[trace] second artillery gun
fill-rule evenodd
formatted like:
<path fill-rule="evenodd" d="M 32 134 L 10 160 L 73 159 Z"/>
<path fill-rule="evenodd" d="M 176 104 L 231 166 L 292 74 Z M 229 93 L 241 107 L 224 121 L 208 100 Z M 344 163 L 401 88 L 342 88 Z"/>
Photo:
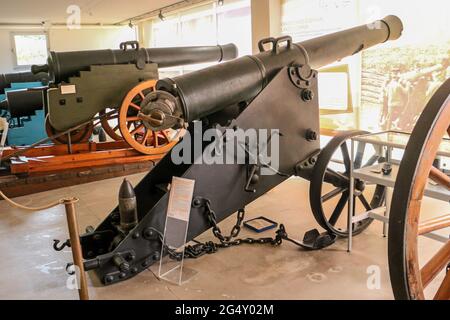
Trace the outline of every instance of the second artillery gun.
<path fill-rule="evenodd" d="M 190 241 L 212 227 L 221 244 L 200 244 L 190 247 L 186 255 L 192 257 L 215 252 L 217 248 L 244 243 L 267 243 L 278 245 L 283 240 L 288 240 L 306 249 L 320 249 L 332 244 L 336 236 L 348 236 L 348 231 L 342 213 L 349 197 L 350 183 L 350 166 L 357 168 L 363 166 L 365 146 L 358 147 L 354 163 L 352 163 L 346 142 L 361 131 L 352 131 L 339 134 L 321 151 L 319 138 L 320 134 L 317 69 L 386 41 L 399 39 L 403 29 L 400 18 L 389 16 L 371 25 L 364 25 L 295 44 L 290 37 L 264 39 L 260 43 L 260 54 L 248 56 L 178 77 L 160 80 L 156 86 L 156 91 L 148 93 L 137 107 L 136 117 L 141 120 L 147 131 L 187 128 L 188 132 L 174 149 L 132 190 L 125 184 L 120 193 L 119 204 L 96 229 L 90 228 L 80 237 L 85 270 L 93 270 L 102 282 L 108 285 L 129 279 L 160 260 L 172 179 L 176 177 L 195 181 L 195 186 L 186 240 Z M 242 223 L 242 215 L 246 206 L 292 176 L 299 176 L 311 181 L 310 197 L 312 210 L 317 221 L 327 232 L 321 234 L 316 229 L 306 233 L 303 242 L 289 238 L 283 226 L 279 228 L 276 239 L 237 240 L 224 236 L 216 224 L 239 211 L 238 223 Z M 212 142 L 195 143 L 185 150 L 188 161 L 176 165 L 172 157 L 177 147 L 186 142 L 189 136 L 203 135 L 211 127 L 221 132 L 230 131 L 265 130 L 279 134 L 260 137 L 259 144 L 269 148 L 272 155 L 279 158 L 277 165 L 260 156 L 261 148 L 252 149 L 245 142 L 242 146 L 245 154 L 245 163 L 223 164 L 197 161 L 210 155 Z M 366 209 L 379 206 L 384 201 L 385 189 L 380 186 L 367 189 L 363 180 L 357 180 L 354 185 L 356 195 Z M 336 169 L 330 164 L 334 152 L 342 152 L 342 171 Z M 368 218 L 356 224 L 352 229 L 355 235 L 361 232 L 373 221 Z M 339 197 L 336 207 L 324 206 L 325 202 Z M 222 148 L 216 148 L 215 153 L 225 155 L 228 151 L 224 142 Z M 375 155 L 365 165 L 372 164 L 379 160 Z M 269 141 L 278 140 L 278 148 Z M 368 193 L 372 198 L 367 201 Z"/>
<path fill-rule="evenodd" d="M 144 96 L 153 89 L 155 82 L 159 77 L 158 68 L 164 68 L 211 62 L 221 62 L 236 58 L 238 53 L 235 44 L 211 46 L 142 49 L 137 41 L 121 43 L 119 50 L 102 50 L 67 52 L 50 52 L 47 65 L 31 67 L 33 73 L 47 73 L 50 77 L 50 85 L 44 94 L 44 102 L 46 109 L 46 131 L 55 143 L 78 143 L 87 141 L 91 135 L 96 121 L 100 123 L 108 135 L 115 141 L 124 139 L 132 147 L 145 154 L 160 153 L 166 152 L 158 148 L 171 145 L 173 136 L 166 132 L 153 132 L 147 136 L 143 131 L 141 121 L 136 118 L 133 107 L 141 102 Z"/>

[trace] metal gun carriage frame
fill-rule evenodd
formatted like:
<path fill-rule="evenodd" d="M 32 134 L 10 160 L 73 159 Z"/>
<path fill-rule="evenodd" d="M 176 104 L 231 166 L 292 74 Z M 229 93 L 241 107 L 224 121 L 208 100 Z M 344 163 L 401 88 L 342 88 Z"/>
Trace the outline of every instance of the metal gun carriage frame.
<path fill-rule="evenodd" d="M 103 284 L 108 285 L 129 279 L 161 259 L 162 247 L 161 234 L 164 229 L 170 186 L 172 176 L 196 180 L 187 238 L 189 242 L 235 212 L 242 213 L 246 206 L 293 175 L 310 180 L 310 198 L 312 211 L 318 223 L 327 231 L 320 235 L 318 231 L 308 232 L 303 241 L 292 241 L 306 249 L 320 249 L 332 244 L 336 237 L 348 237 L 343 213 L 350 191 L 349 168 L 370 165 L 383 160 L 375 155 L 363 164 L 365 148 L 358 148 L 352 165 L 346 141 L 364 132 L 359 131 L 345 132 L 336 136 L 324 149 L 320 150 L 319 135 L 320 130 L 317 77 L 316 68 L 381 42 L 398 38 L 402 30 L 401 22 L 395 17 L 388 17 L 381 21 L 382 30 L 373 30 L 364 26 L 294 45 L 289 37 L 261 40 L 261 54 L 244 58 L 178 78 L 160 80 L 137 108 L 146 128 L 155 131 L 181 127 L 201 118 L 203 125 L 200 134 L 214 125 L 231 130 L 264 129 L 279 129 L 280 168 L 272 175 L 262 176 L 259 171 L 271 165 L 260 161 L 255 164 L 213 165 L 195 163 L 195 158 L 188 164 L 175 165 L 169 153 L 132 191 L 135 205 L 130 211 L 136 213 L 135 226 L 126 232 L 121 226 L 123 218 L 131 217 L 120 209 L 120 203 L 97 228 L 90 228 L 80 237 L 85 270 L 93 270 Z M 432 169 L 429 159 L 422 161 L 423 155 L 428 152 L 433 153 L 439 140 L 449 129 L 450 110 L 448 100 L 441 101 L 449 92 L 449 81 L 432 100 L 415 131 L 406 155 L 406 160 L 396 192 L 391 226 L 389 243 L 391 276 L 396 297 L 403 299 L 423 298 L 414 258 L 418 226 L 417 215 L 422 179 L 417 178 L 430 171 L 448 186 L 448 177 Z M 380 206 L 385 198 L 385 188 L 381 186 L 368 187 L 363 180 L 355 180 L 353 193 L 366 210 Z M 373 221 L 369 218 L 352 225 L 353 234 L 360 234 Z M 449 256 L 448 243 L 438 257 L 438 267 L 443 267 Z M 342 154 L 342 172 L 333 168 L 333 156 L 337 151 Z M 282 228 L 273 243 L 279 244 L 280 239 L 291 240 Z M 334 50 L 331 56 L 325 54 L 323 48 L 331 41 Z M 448 274 L 440 291 L 448 298 Z M 338 205 L 329 207 L 326 202 L 339 197 Z M 272 43 L 273 47 L 269 52 L 264 49 L 264 43 Z M 190 124 L 187 131 L 193 136 L 196 127 Z M 209 143 L 202 143 L 202 153 L 206 152 Z M 365 35 L 369 39 L 367 43 L 361 43 Z M 223 245 L 230 239 L 221 239 Z M 247 151 L 247 161 L 252 155 Z M 448 216 L 443 224 L 448 226 Z M 339 37 L 340 44 L 333 43 Z M 280 47 L 285 41 L 288 46 Z"/>

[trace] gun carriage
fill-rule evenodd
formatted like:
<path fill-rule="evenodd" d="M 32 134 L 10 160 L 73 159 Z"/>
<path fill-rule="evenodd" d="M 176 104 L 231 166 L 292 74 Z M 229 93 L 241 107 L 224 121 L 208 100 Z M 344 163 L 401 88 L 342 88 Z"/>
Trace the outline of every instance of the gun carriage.
<path fill-rule="evenodd" d="M 131 146 L 145 154 L 162 153 L 161 147 L 172 145 L 175 137 L 167 132 L 144 132 L 141 120 L 136 117 L 134 106 L 139 104 L 142 99 L 153 87 L 155 80 L 159 78 L 158 68 L 164 68 L 203 63 L 226 61 L 237 57 L 237 49 L 235 45 L 168 48 L 141 49 L 136 41 L 122 43 L 119 50 L 104 50 L 65 52 L 51 52 L 46 65 L 32 67 L 32 73 L 47 73 L 50 77 L 51 83 L 44 96 L 46 111 L 46 131 L 55 143 L 80 143 L 88 140 L 93 131 L 95 119 L 112 139 L 118 141 L 124 138 Z"/>
<path fill-rule="evenodd" d="M 172 177 L 196 180 L 187 236 L 189 242 L 212 227 L 219 244 L 198 244 L 187 248 L 186 255 L 195 257 L 214 252 L 219 248 L 246 243 L 267 243 L 278 246 L 284 239 L 308 250 L 321 249 L 332 244 L 337 237 L 349 236 L 349 222 L 342 216 L 353 184 L 354 199 L 365 210 L 380 207 L 385 200 L 385 187 L 379 185 L 369 186 L 361 178 L 350 184 L 350 168 L 360 168 L 384 161 L 378 154 L 366 154 L 366 145 L 360 143 L 356 149 L 356 156 L 351 158 L 347 142 L 362 131 L 341 132 L 324 148 L 320 149 L 320 136 L 317 69 L 384 42 L 399 39 L 403 29 L 400 18 L 389 16 L 379 21 L 295 44 L 290 37 L 263 39 L 259 45 L 261 53 L 244 57 L 185 75 L 160 80 L 133 105 L 134 113 L 146 132 L 187 129 L 188 134 L 181 139 L 176 146 L 134 189 L 127 183 L 122 184 L 119 196 L 119 204 L 97 228 L 89 227 L 80 238 L 85 270 L 93 270 L 103 284 L 110 285 L 133 277 L 161 259 L 163 231 L 165 227 Z M 416 218 L 424 183 L 421 175 L 430 176 L 449 187 L 449 177 L 431 167 L 434 157 L 425 157 L 426 152 L 434 155 L 439 141 L 449 130 L 449 80 L 431 101 L 413 134 L 397 184 L 391 218 L 389 241 L 390 270 L 396 297 L 403 299 L 423 298 L 423 288 L 436 273 L 436 267 L 445 267 L 450 256 L 448 242 L 431 265 L 432 272 L 421 276 L 415 258 L 418 233 L 420 229 Z M 325 233 L 313 230 L 306 233 L 303 241 L 292 240 L 282 225 L 274 239 L 260 239 L 234 240 L 235 228 L 230 237 L 224 236 L 216 224 L 238 211 L 238 231 L 246 206 L 292 176 L 298 176 L 310 181 L 310 205 L 315 218 Z M 224 143 L 203 142 L 198 145 L 187 143 L 189 137 L 204 133 L 213 127 L 220 133 L 244 132 L 251 129 L 266 130 L 273 133 L 260 138 L 259 146 L 253 149 L 247 141 L 232 148 L 242 148 L 245 155 L 244 163 L 224 164 L 218 163 L 208 164 L 198 160 L 213 153 L 220 156 L 228 155 L 227 144 L 231 136 L 218 134 L 217 140 Z M 351 225 L 352 234 L 359 234 L 369 226 L 373 219 L 368 218 Z M 436 297 L 448 297 L 450 280 L 448 273 Z M 262 155 L 262 148 L 279 155 L 278 164 L 272 163 Z M 426 225 L 436 228 L 450 225 L 449 218 L 445 216 L 437 222 Z M 187 161 L 176 164 L 172 157 L 176 151 Z M 340 154 L 339 169 L 335 166 L 336 154 Z M 128 104 L 133 101 L 132 95 L 126 99 Z M 169 250 L 169 254 L 176 259 L 177 255 Z M 328 204 L 333 199 L 339 201 L 332 205 Z M 272 145 L 271 140 L 277 140 L 278 144 Z"/>
<path fill-rule="evenodd" d="M 147 93 L 135 108 L 137 117 L 148 131 L 157 132 L 187 128 L 188 134 L 176 145 L 180 147 L 194 133 L 203 134 L 208 128 L 217 128 L 218 132 L 257 129 L 275 130 L 276 133 L 259 140 L 270 152 L 277 153 L 277 148 L 272 146 L 271 140 L 279 140 L 279 166 L 269 162 L 244 143 L 245 160 L 243 164 L 208 164 L 195 161 L 209 153 L 212 142 L 191 146 L 181 153 L 189 160 L 177 165 L 169 153 L 133 190 L 126 182 L 120 190 L 119 204 L 97 228 L 90 228 L 80 238 L 86 270 L 93 270 L 104 284 L 110 285 L 133 277 L 159 260 L 162 247 L 161 234 L 164 230 L 170 185 L 173 177 L 196 180 L 187 239 L 192 240 L 213 226 L 223 248 L 232 245 L 231 238 L 222 236 L 216 224 L 236 212 L 240 213 L 240 222 L 246 206 L 292 176 L 299 176 L 317 183 L 311 186 L 311 205 L 316 219 L 326 232 L 321 234 L 316 230 L 307 233 L 303 241 L 290 239 L 282 226 L 277 233 L 277 238 L 263 243 L 280 244 L 282 240 L 289 240 L 306 249 L 320 249 L 332 244 L 337 235 L 345 236 L 347 232 L 341 216 L 349 191 L 349 171 L 350 161 L 346 141 L 360 132 L 352 132 L 338 135 L 324 150 L 320 149 L 319 135 L 318 74 L 316 69 L 381 43 L 399 38 L 402 31 L 402 23 L 397 17 L 389 16 L 375 24 L 380 28 L 365 25 L 295 44 L 290 37 L 264 39 L 260 43 L 260 54 L 244 57 L 185 75 L 158 81 L 154 89 Z M 356 193 L 364 206 L 378 206 L 384 199 L 384 187 L 366 188 L 363 180 L 355 184 Z M 343 172 L 332 169 L 329 160 L 334 152 L 343 152 Z M 353 231 L 358 234 L 372 222 L 368 219 L 354 226 Z M 191 249 L 191 256 L 207 253 L 204 244 Z M 354 166 L 362 166 L 364 148 L 360 148 Z M 336 207 L 323 206 L 330 198 L 341 197 Z M 216 152 L 225 156 L 227 152 L 225 145 Z"/>

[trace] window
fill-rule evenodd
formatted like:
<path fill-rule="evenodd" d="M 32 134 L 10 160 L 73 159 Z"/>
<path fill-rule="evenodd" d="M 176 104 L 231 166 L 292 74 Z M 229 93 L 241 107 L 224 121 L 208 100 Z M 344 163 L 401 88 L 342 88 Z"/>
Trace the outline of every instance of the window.
<path fill-rule="evenodd" d="M 236 44 L 239 50 L 239 56 L 251 54 L 252 48 L 251 23 L 251 7 L 250 0 L 227 0 L 220 6 L 216 1 L 191 8 L 183 10 L 175 14 L 165 16 L 164 20 L 154 19 L 150 25 L 150 43 L 152 47 L 174 47 L 185 46 L 212 45 L 232 43 Z M 166 69 L 160 72 L 161 77 L 178 75 L 203 68 L 211 64 L 202 64 Z"/>
<path fill-rule="evenodd" d="M 23 67 L 30 66 L 34 64 L 45 64 L 48 56 L 47 35 L 43 33 L 38 33 L 18 34 L 12 33 L 13 48 L 15 55 L 16 61 L 16 67 Z"/>

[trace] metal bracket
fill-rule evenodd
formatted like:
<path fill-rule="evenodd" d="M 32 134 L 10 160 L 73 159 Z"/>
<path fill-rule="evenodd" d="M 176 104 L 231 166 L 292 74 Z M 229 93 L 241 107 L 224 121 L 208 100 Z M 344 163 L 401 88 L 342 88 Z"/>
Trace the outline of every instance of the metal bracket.
<path fill-rule="evenodd" d="M 289 76 L 289 77 L 291 81 L 297 88 L 302 89 L 308 89 L 311 87 L 312 83 L 312 79 L 317 77 L 317 71 L 313 70 L 310 66 L 306 64 L 307 65 L 299 65 L 288 68 Z"/>
<path fill-rule="evenodd" d="M 317 150 L 312 154 L 310 155 L 305 159 L 301 161 L 295 166 L 295 170 L 297 175 L 300 175 L 300 171 L 311 169 L 313 169 L 316 163 L 321 150 Z"/>

